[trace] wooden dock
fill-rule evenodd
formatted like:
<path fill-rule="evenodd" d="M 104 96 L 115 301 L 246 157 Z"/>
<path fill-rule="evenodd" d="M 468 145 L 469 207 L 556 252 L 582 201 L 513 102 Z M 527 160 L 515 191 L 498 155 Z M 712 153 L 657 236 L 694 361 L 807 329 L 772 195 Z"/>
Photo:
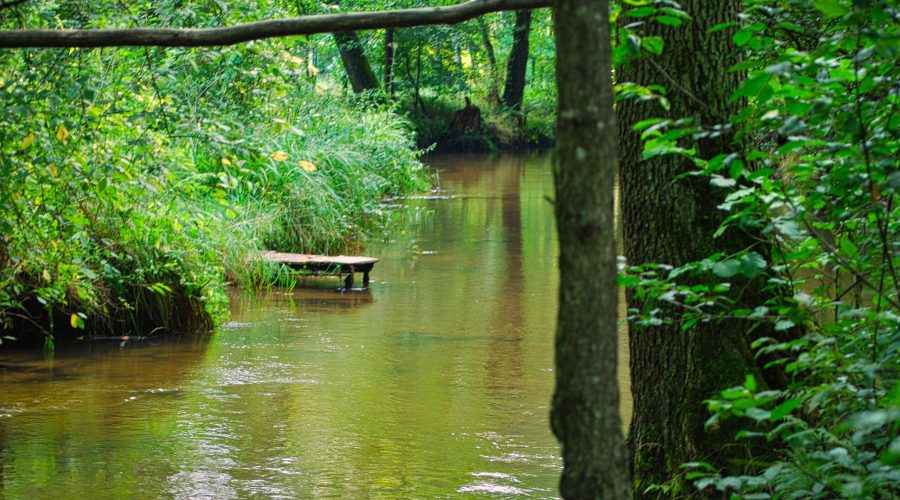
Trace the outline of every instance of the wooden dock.
<path fill-rule="evenodd" d="M 259 254 L 265 261 L 283 264 L 294 269 L 310 271 L 314 273 L 348 275 L 345 279 L 345 290 L 351 290 L 354 283 L 354 273 L 363 273 L 363 287 L 368 289 L 369 281 L 369 273 L 379 259 L 374 257 L 358 256 L 332 256 L 285 253 L 274 251 L 264 251 Z"/>

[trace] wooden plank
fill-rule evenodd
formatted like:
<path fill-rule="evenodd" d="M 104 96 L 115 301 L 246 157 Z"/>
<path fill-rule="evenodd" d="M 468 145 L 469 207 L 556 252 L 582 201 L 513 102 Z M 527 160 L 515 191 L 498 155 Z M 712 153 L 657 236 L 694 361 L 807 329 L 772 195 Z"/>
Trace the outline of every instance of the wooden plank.
<path fill-rule="evenodd" d="M 371 270 L 375 263 L 379 261 L 378 258 L 363 256 L 330 256 L 307 254 L 284 253 L 275 251 L 264 251 L 259 254 L 263 260 L 282 264 L 295 268 L 303 268 L 320 271 L 342 272 L 349 272 L 351 268 L 356 272 L 367 272 Z"/>

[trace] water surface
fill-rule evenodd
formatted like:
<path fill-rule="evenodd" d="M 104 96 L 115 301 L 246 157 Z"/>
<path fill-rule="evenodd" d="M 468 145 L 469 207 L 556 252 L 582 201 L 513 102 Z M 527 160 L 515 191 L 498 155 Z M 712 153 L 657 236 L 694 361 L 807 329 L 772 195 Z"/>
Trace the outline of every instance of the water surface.
<path fill-rule="evenodd" d="M 548 157 L 503 156 L 497 157 L 436 157 L 430 161 L 440 175 L 440 192 L 397 202 L 405 206 L 391 241 L 370 243 L 368 252 L 383 259 L 375 267 L 369 292 L 337 293 L 338 280 L 311 280 L 301 289 L 235 297 L 231 320 L 209 339 L 169 339 L 152 342 L 102 343 L 60 349 L 54 359 L 0 350 L 0 496 L 233 498 L 242 497 L 440 497 L 460 495 L 554 497 L 561 464 L 558 447 L 548 427 L 548 405 L 553 386 L 552 357 L 557 294 L 557 247 L 551 204 L 552 182 Z"/>

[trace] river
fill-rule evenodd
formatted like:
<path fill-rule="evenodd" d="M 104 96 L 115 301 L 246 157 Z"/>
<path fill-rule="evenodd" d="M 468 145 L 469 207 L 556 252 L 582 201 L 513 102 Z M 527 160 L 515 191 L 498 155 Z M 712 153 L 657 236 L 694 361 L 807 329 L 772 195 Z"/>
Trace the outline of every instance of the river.
<path fill-rule="evenodd" d="M 561 459 L 547 421 L 553 384 L 553 342 L 558 284 L 550 164 L 548 156 L 497 156 L 441 156 L 428 159 L 440 178 L 441 189 L 433 195 L 401 200 L 391 240 L 370 242 L 367 253 L 379 257 L 369 292 L 339 293 L 337 279 L 307 280 L 304 287 L 252 296 L 234 295 L 231 319 L 209 338 L 64 346 L 49 360 L 39 354 L 0 350 L 0 497 L 172 497 L 177 498 L 442 497 L 459 495 L 556 497 Z M 631 412 L 625 394 L 622 414 L 626 420 Z M 628 388 L 624 374 L 619 386 Z"/>

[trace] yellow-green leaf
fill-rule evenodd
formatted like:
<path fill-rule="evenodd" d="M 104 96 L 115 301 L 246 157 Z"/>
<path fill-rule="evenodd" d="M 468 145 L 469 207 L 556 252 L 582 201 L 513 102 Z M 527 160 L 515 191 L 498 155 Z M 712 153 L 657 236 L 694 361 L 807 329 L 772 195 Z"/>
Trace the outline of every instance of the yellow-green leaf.
<path fill-rule="evenodd" d="M 80 329 L 84 329 L 85 324 L 83 319 L 78 313 L 73 313 L 70 318 L 70 323 L 73 328 Z"/>
<path fill-rule="evenodd" d="M 24 150 L 25 149 L 29 147 L 33 142 L 35 138 L 35 137 L 34 133 L 30 133 L 27 135 L 22 139 L 20 148 Z"/>
<path fill-rule="evenodd" d="M 62 123 L 58 127 L 56 133 L 56 138 L 64 144 L 67 144 L 67 140 L 69 136 L 69 132 Z"/>
<path fill-rule="evenodd" d="M 304 170 L 308 172 L 313 172 L 317 170 L 317 169 L 316 165 L 311 162 L 304 160 L 299 160 L 298 165 Z"/>
<path fill-rule="evenodd" d="M 282 51 L 282 56 L 286 59 L 298 65 L 303 65 L 305 61 L 304 60 L 303 58 L 295 56 L 291 54 L 287 51 Z"/>
<path fill-rule="evenodd" d="M 283 161 L 287 159 L 288 157 L 287 153 L 284 152 L 279 150 L 272 153 L 271 152 L 269 156 L 272 160 L 279 161 Z"/>

